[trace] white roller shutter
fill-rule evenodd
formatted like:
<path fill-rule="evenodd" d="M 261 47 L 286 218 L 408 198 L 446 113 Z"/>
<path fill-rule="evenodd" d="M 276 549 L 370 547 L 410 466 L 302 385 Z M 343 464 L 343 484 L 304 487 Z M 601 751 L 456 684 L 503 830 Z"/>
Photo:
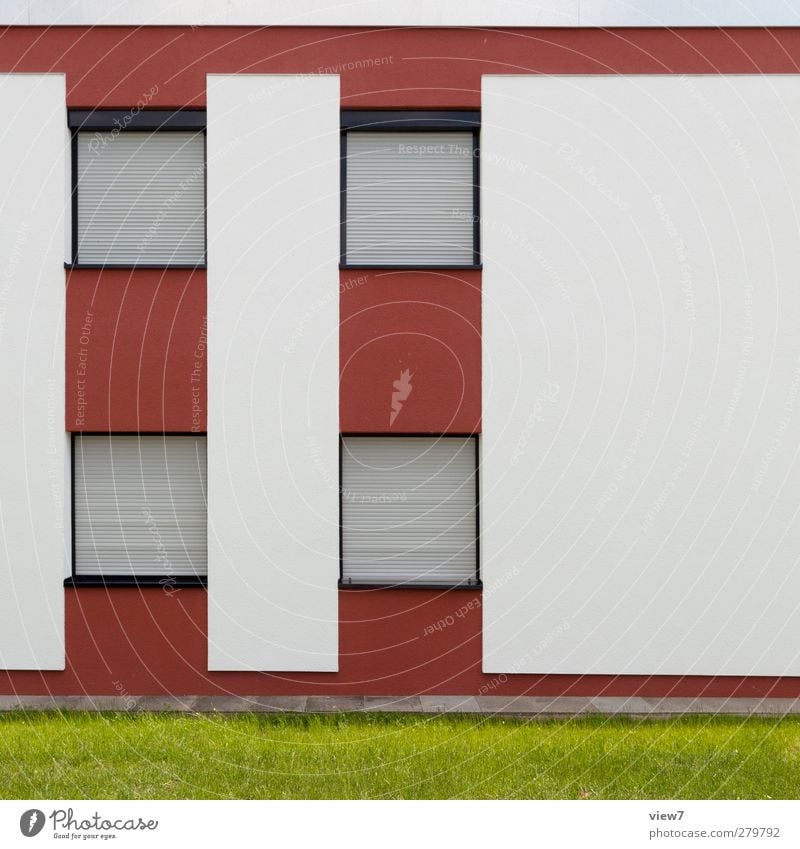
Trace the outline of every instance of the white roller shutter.
<path fill-rule="evenodd" d="M 477 582 L 476 444 L 472 437 L 345 437 L 342 446 L 342 512 L 343 582 L 357 584 L 402 584 L 411 583 L 453 585 Z"/>
<path fill-rule="evenodd" d="M 89 435 L 75 437 L 74 449 L 75 571 L 77 576 L 171 576 L 204 575 L 207 569 L 206 436 Z"/>
<path fill-rule="evenodd" d="M 205 260 L 205 146 L 203 133 L 178 131 L 128 132 L 116 133 L 78 132 L 78 262 L 86 264 L 202 264 Z"/>
<path fill-rule="evenodd" d="M 392 132 L 350 131 L 346 140 L 346 263 L 358 265 L 469 265 L 474 261 L 473 175 L 474 155 L 472 132 Z"/>

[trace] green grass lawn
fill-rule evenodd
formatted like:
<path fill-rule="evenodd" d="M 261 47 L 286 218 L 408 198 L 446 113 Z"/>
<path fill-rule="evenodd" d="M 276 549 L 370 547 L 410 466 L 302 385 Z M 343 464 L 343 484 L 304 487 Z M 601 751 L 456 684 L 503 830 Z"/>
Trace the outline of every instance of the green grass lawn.
<path fill-rule="evenodd" d="M 0 716 L 0 798 L 534 798 L 538 799 L 717 798 L 797 798 L 800 787 L 800 718 L 783 719 L 694 717 L 671 720 L 630 720 L 599 717 L 542 721 L 455 716 L 391 715 L 216 715 L 11 713 Z"/>

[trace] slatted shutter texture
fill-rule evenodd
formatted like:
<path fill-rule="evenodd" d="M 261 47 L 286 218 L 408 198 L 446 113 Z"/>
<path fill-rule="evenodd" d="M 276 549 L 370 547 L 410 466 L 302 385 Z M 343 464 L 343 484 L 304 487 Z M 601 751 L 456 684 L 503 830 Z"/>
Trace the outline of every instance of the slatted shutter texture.
<path fill-rule="evenodd" d="M 75 563 L 77 575 L 129 576 L 168 576 L 205 575 L 207 569 L 206 436 L 181 436 L 89 435 L 76 437 L 74 457 Z"/>
<path fill-rule="evenodd" d="M 472 132 L 380 132 L 350 131 L 346 141 L 346 261 L 351 264 L 400 265 L 467 265 L 473 263 L 473 174 L 474 154 Z"/>
<path fill-rule="evenodd" d="M 448 437 L 346 437 L 342 447 L 342 511 L 343 581 L 357 584 L 395 584 L 416 583 L 448 585 L 476 582 L 477 564 L 476 453 L 475 439 Z"/>
<path fill-rule="evenodd" d="M 78 262 L 94 264 L 199 264 L 205 262 L 205 153 L 204 134 L 200 132 L 165 131 L 148 133 L 129 132 L 111 133 L 80 132 L 78 139 Z"/>

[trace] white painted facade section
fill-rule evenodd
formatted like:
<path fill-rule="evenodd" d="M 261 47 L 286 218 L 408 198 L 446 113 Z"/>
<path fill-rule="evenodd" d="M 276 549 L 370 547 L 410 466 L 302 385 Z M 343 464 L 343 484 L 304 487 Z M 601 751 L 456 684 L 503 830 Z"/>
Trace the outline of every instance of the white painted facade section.
<path fill-rule="evenodd" d="M 4 74 L 0 76 L 0 107 L 10 119 L 0 134 L 0 158 L 5 165 L 0 172 L 0 312 L 0 398 L 0 541 L 0 670 L 62 670 L 65 663 L 64 630 L 64 580 L 68 535 L 65 529 L 64 325 L 65 276 L 63 262 L 64 228 L 66 93 L 64 75 Z"/>
<path fill-rule="evenodd" d="M 800 76 L 484 77 L 482 109 L 484 378 L 481 511 L 484 596 L 484 670 L 493 673 L 800 675 L 800 442 L 800 208 Z"/>
<path fill-rule="evenodd" d="M 585 0 L 405 0 L 345 0 L 339 3 L 326 0 L 240 0 L 224 4 L 216 0 L 119 0 L 109 3 L 102 0 L 73 0 L 68 5 L 61 0 L 6 0 L 0 13 L 2 25 L 171 25 L 418 26 L 496 26 L 541 27 L 710 26 L 797 26 L 800 22 L 800 8 L 786 0 L 739 0 L 733 3 L 722 0 Z"/>
<path fill-rule="evenodd" d="M 208 396 L 209 670 L 336 671 L 338 667 L 338 421 L 339 77 L 241 75 L 208 77 L 208 337 Z"/>

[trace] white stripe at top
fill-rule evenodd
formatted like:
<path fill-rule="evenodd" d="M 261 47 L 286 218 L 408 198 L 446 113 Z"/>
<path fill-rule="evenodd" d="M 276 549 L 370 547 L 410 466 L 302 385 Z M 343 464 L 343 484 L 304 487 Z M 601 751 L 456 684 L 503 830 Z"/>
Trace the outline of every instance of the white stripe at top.
<path fill-rule="evenodd" d="M 447 0 L 436 2 L 425 0 L 354 0 L 334 3 L 329 0 L 245 0 L 224 4 L 201 0 L 121 0 L 75 0 L 68 4 L 27 0 L 5 0 L 0 11 L 1 25 L 70 26 L 121 25 L 140 26 L 154 25 L 307 26 L 417 26 L 448 27 L 471 26 L 546 27 L 718 27 L 763 26 L 784 27 L 800 25 L 800 8 L 789 0 L 643 0 L 512 0 Z"/>

